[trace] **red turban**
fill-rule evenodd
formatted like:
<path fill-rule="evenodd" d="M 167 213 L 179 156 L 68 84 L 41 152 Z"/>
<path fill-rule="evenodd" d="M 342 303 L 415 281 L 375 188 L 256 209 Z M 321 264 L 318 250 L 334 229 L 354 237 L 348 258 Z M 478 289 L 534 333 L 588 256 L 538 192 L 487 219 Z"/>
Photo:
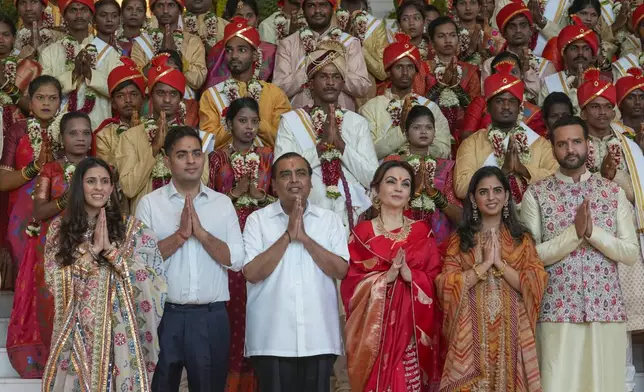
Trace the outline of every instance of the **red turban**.
<path fill-rule="evenodd" d="M 518 15 L 524 15 L 528 20 L 531 25 L 533 24 L 533 18 L 531 13 L 522 0 L 513 0 L 499 11 L 496 17 L 496 21 L 500 32 L 503 33 L 506 25 L 511 19 Z"/>
<path fill-rule="evenodd" d="M 637 33 L 639 26 L 639 25 L 644 19 L 644 4 L 642 4 L 635 9 L 632 14 L 632 25 L 637 37 Z"/>
<path fill-rule="evenodd" d="M 573 24 L 565 27 L 560 33 L 557 39 L 559 53 L 563 56 L 564 51 L 568 45 L 575 41 L 582 39 L 588 43 L 592 50 L 594 55 L 597 55 L 599 44 L 597 34 L 592 30 L 587 28 L 579 18 L 577 15 L 572 15 Z"/>
<path fill-rule="evenodd" d="M 116 87 L 118 87 L 122 82 L 131 81 L 138 87 L 142 94 L 145 94 L 146 84 L 145 78 L 136 65 L 129 57 L 122 56 L 120 60 L 124 64 L 115 68 L 109 73 L 107 81 L 108 86 L 108 90 L 111 95 Z"/>
<path fill-rule="evenodd" d="M 616 83 L 616 89 L 617 103 L 618 105 L 632 92 L 637 89 L 644 90 L 644 77 L 640 68 L 630 68 L 625 76 L 618 79 Z"/>
<path fill-rule="evenodd" d="M 410 43 L 411 38 L 407 34 L 401 33 L 397 33 L 394 38 L 394 42 L 389 45 L 384 49 L 383 60 L 385 70 L 389 69 L 393 64 L 404 57 L 408 57 L 414 64 L 417 70 L 421 69 L 420 62 L 421 58 L 418 48 Z"/>
<path fill-rule="evenodd" d="M 236 37 L 240 38 L 247 42 L 256 49 L 260 46 L 261 40 L 258 31 L 253 27 L 248 25 L 248 21 L 246 19 L 236 16 L 231 19 L 229 24 L 225 25 L 223 41 L 225 45 L 231 38 Z"/>
<path fill-rule="evenodd" d="M 614 105 L 616 105 L 616 95 L 617 95 L 615 86 L 610 82 L 600 79 L 600 70 L 596 68 L 588 68 L 583 75 L 583 83 L 578 87 L 577 94 L 580 109 L 582 109 L 592 101 L 598 97 L 602 97 L 608 100 Z"/>
<path fill-rule="evenodd" d="M 59 2 L 59 7 L 61 11 L 62 15 L 63 14 L 65 13 L 65 9 L 71 4 L 75 2 L 82 4 L 86 6 L 90 9 L 93 14 L 95 13 L 95 8 L 94 1 L 92 0 L 65 0 Z"/>
<path fill-rule="evenodd" d="M 486 101 L 488 101 L 495 96 L 506 91 L 509 92 L 521 102 L 524 100 L 524 81 L 513 76 L 510 73 L 515 64 L 514 62 L 508 61 L 500 61 L 495 67 L 497 72 L 486 78 L 484 82 L 484 89 Z"/>
<path fill-rule="evenodd" d="M 159 82 L 163 83 L 172 87 L 179 91 L 183 97 L 184 93 L 185 95 L 186 81 L 184 74 L 174 67 L 168 66 L 167 62 L 170 56 L 168 53 L 162 53 L 152 58 L 151 62 L 151 66 L 148 73 L 148 86 L 151 92 L 154 85 Z"/>

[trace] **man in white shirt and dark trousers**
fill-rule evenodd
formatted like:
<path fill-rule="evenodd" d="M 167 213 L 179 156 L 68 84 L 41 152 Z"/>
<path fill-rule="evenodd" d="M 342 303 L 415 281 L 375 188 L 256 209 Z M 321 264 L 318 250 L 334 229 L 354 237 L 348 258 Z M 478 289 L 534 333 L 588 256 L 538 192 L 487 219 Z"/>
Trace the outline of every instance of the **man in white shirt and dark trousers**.
<path fill-rule="evenodd" d="M 311 188 L 311 166 L 301 155 L 290 152 L 280 156 L 272 165 L 271 182 L 279 201 L 252 213 L 248 218 L 244 233 L 246 256 L 243 272 L 247 280 L 246 356 L 251 358 L 258 379 L 260 392 L 328 392 L 336 356 L 344 354 L 338 318 L 337 296 L 335 280 L 346 277 L 349 256 L 345 229 L 339 217 L 329 210 L 318 207 L 307 201 Z"/>
<path fill-rule="evenodd" d="M 152 391 L 178 392 L 183 368 L 187 370 L 190 391 L 216 392 L 224 390 L 228 366 L 230 328 L 225 303 L 229 298 L 227 269 L 240 270 L 244 260 L 243 242 L 237 216 L 229 198 L 203 185 L 200 180 L 206 157 L 202 152 L 202 145 L 197 129 L 181 126 L 170 129 L 165 141 L 166 162 L 173 176 L 170 183 L 145 196 L 137 207 L 136 216 L 158 234 L 160 251 L 167 265 L 168 285 L 168 296 L 159 329 L 160 353 L 152 383 Z"/>

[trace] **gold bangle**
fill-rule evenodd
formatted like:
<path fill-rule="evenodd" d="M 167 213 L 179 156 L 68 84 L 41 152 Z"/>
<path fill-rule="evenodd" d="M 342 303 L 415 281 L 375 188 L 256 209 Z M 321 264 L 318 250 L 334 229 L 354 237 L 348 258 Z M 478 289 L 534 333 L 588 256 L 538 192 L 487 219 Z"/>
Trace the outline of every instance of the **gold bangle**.
<path fill-rule="evenodd" d="M 479 272 L 476 268 L 476 266 L 474 266 L 473 269 L 479 281 L 480 281 L 484 280 L 487 276 L 487 272 L 484 274 L 483 275 L 479 273 Z"/>
<path fill-rule="evenodd" d="M 41 167 L 39 167 L 37 161 L 35 160 L 33 161 L 32 162 L 33 166 L 36 171 L 39 172 L 41 171 Z"/>
<path fill-rule="evenodd" d="M 504 259 L 503 261 L 504 265 L 503 266 L 500 270 L 498 270 L 492 274 L 496 277 L 501 277 L 504 275 L 507 265 L 507 263 Z"/>
<path fill-rule="evenodd" d="M 21 174 L 23 178 L 27 181 L 29 181 L 32 179 L 30 178 L 26 175 L 26 171 L 25 170 L 27 167 L 26 166 L 21 169 Z"/>

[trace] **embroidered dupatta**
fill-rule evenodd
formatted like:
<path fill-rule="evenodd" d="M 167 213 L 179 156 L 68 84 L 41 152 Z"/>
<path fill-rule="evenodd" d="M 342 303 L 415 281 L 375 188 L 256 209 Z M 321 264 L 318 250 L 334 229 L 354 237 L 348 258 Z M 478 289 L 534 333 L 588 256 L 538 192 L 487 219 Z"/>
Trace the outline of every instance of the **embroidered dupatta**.
<path fill-rule="evenodd" d="M 98 392 L 124 390 L 143 392 L 150 390 L 150 384 L 158 358 L 159 348 L 157 328 L 161 318 L 167 290 L 164 266 L 154 233 L 132 216 L 126 220 L 126 236 L 119 248 L 119 254 L 112 264 L 99 264 L 79 255 L 73 265 L 63 267 L 56 261 L 55 256 L 59 248 L 61 219 L 57 218 L 50 227 L 45 248 L 45 277 L 55 302 L 55 315 L 51 351 L 43 378 L 42 392 Z M 86 243 L 79 246 L 79 252 L 85 253 Z"/>
<path fill-rule="evenodd" d="M 349 271 L 341 286 L 341 295 L 347 313 L 346 342 L 349 376 L 352 390 L 377 392 L 406 390 L 405 370 L 402 359 L 411 342 L 415 343 L 416 359 L 419 365 L 420 380 L 423 384 L 421 391 L 428 391 L 427 381 L 437 383 L 440 379 L 441 360 L 439 356 L 440 312 L 437 306 L 433 279 L 440 272 L 441 264 L 437 246 L 428 225 L 422 221 L 412 223 L 410 232 L 405 240 L 396 243 L 380 235 L 375 237 L 372 221 L 365 221 L 355 227 L 349 243 L 350 261 Z M 386 274 L 399 250 L 403 248 L 412 276 L 412 283 L 408 284 L 400 277 L 392 284 L 386 284 Z"/>
<path fill-rule="evenodd" d="M 536 392 L 541 390 L 535 338 L 535 329 L 547 276 L 537 254 L 534 242 L 527 234 L 518 246 L 506 228 L 501 234 L 502 258 L 519 273 L 521 292 L 517 292 L 502 278 L 494 278 L 498 283 L 498 297 L 490 295 L 490 279 L 479 282 L 468 291 L 464 289 L 464 273 L 473 268 L 475 263 L 482 262 L 476 254 L 476 247 L 466 253 L 461 252 L 459 234 L 452 235 L 447 246 L 442 273 L 436 278 L 437 291 L 445 314 L 443 333 L 448 341 L 448 350 L 440 391 L 473 391 Z"/>

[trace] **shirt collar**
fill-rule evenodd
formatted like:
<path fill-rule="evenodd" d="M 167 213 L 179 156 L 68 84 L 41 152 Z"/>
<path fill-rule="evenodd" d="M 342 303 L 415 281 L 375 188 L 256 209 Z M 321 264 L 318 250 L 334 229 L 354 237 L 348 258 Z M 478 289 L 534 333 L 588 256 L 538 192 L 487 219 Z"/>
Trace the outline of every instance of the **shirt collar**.
<path fill-rule="evenodd" d="M 170 199 L 174 197 L 178 197 L 183 198 L 183 195 L 180 194 L 176 188 L 173 180 L 169 180 L 171 181 L 165 186 L 168 198 Z M 200 189 L 198 194 L 197 197 L 202 196 L 206 197 L 206 199 L 209 195 L 207 191 L 208 189 L 200 181 Z"/>
<path fill-rule="evenodd" d="M 572 177 L 567 176 L 562 173 L 561 172 L 559 168 L 555 173 L 555 177 L 563 182 L 568 183 L 574 183 L 574 181 Z M 588 180 L 592 175 L 590 171 L 586 169 L 586 170 L 580 177 L 580 181 L 578 182 L 584 182 Z"/>
<path fill-rule="evenodd" d="M 284 211 L 279 200 L 269 206 L 271 209 L 268 214 L 270 218 L 280 215 L 288 216 Z M 319 217 L 320 215 L 317 207 L 312 204 L 307 200 L 307 205 L 303 215 L 305 216 L 309 214 Z"/>

